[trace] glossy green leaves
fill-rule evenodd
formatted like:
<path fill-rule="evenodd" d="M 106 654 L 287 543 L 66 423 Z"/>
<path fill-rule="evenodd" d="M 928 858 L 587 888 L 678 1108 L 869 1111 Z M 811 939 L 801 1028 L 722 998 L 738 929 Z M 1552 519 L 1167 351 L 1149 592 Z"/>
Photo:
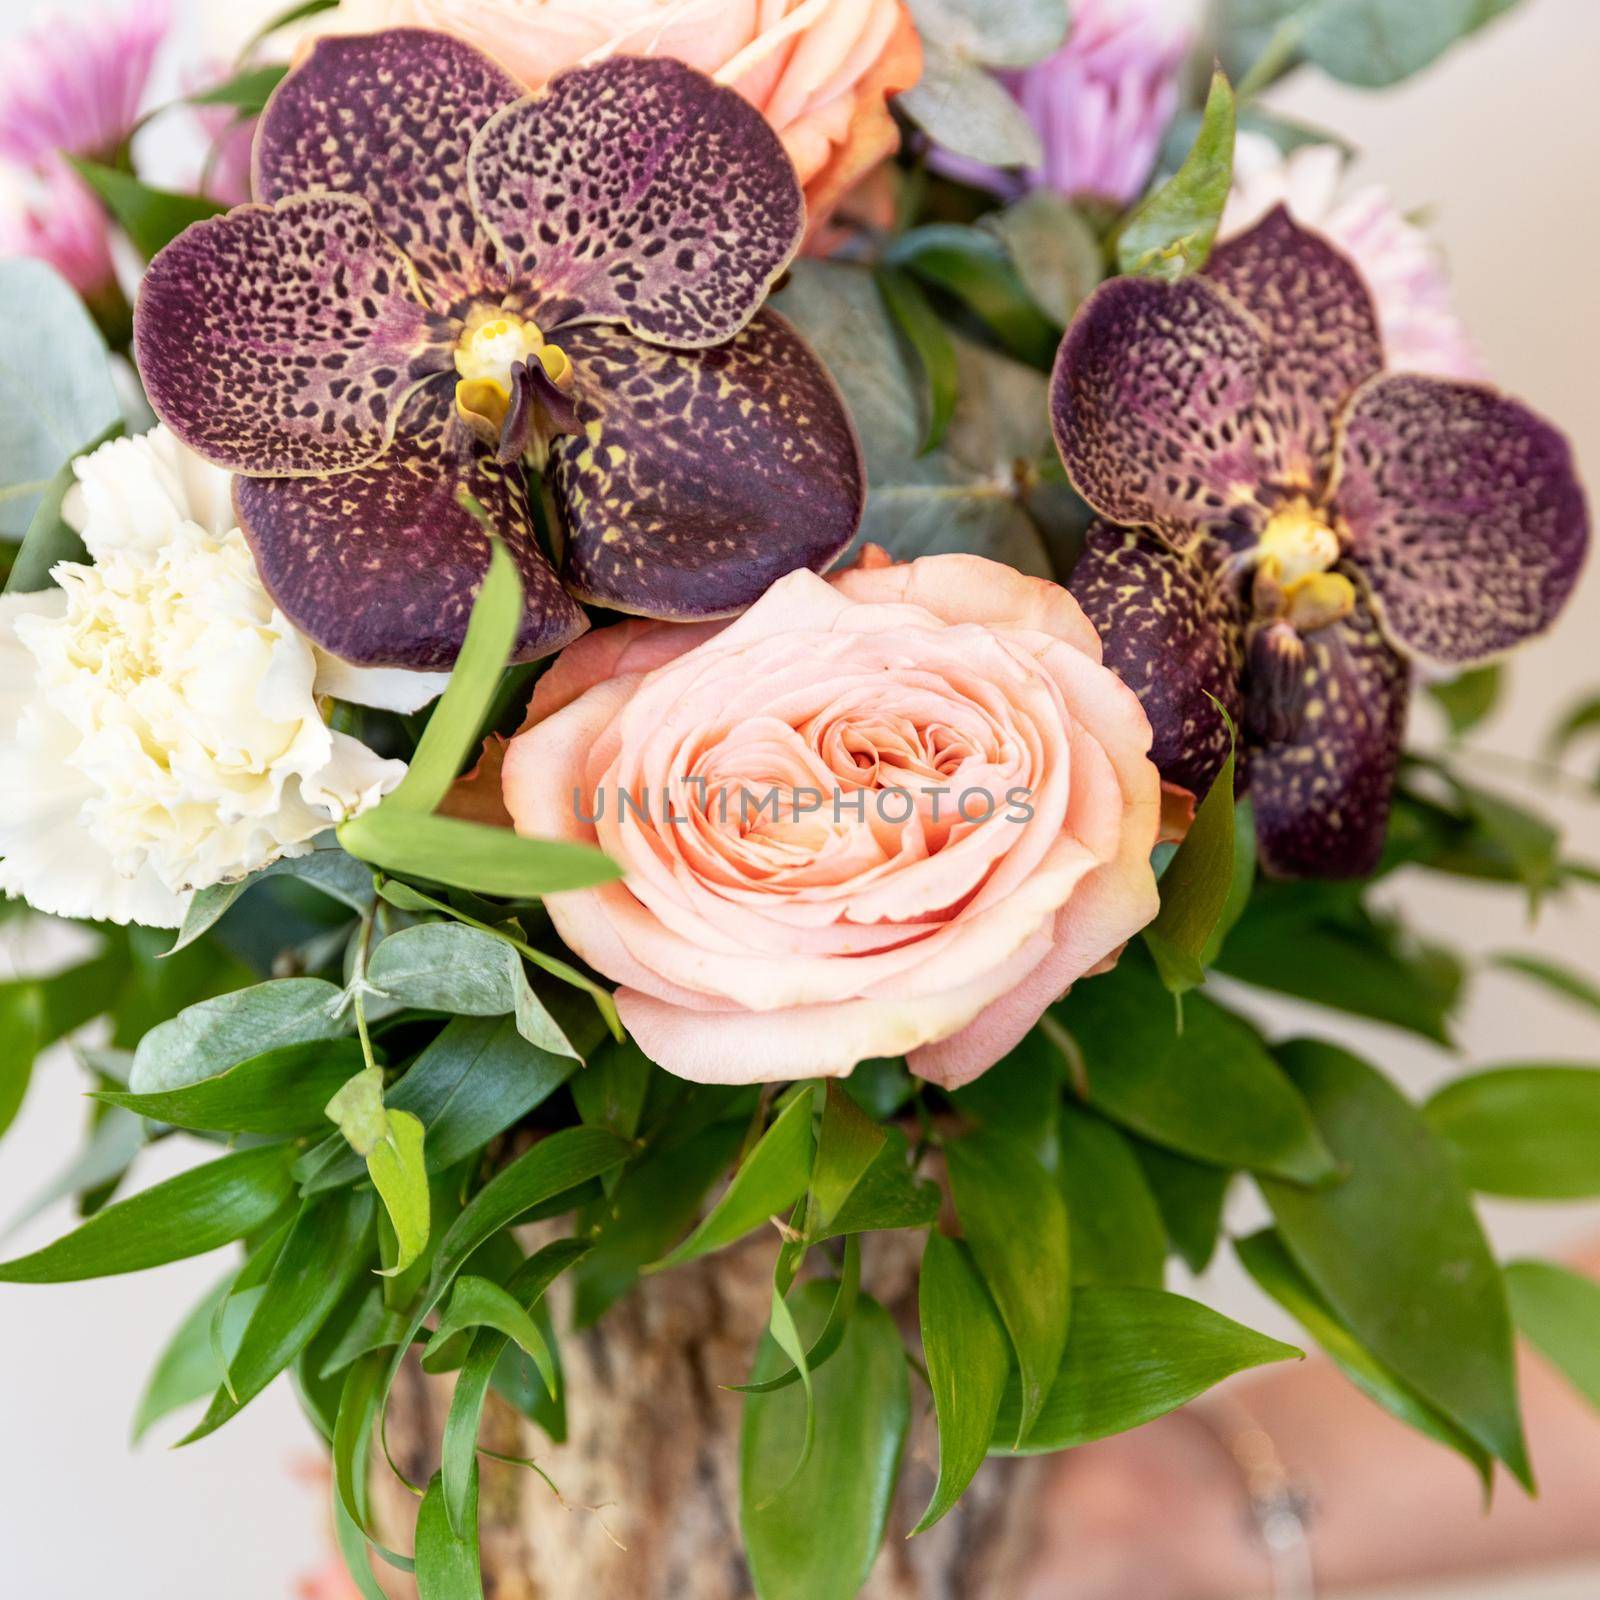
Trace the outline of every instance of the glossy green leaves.
<path fill-rule="evenodd" d="M 1600 1069 L 1583 1065 L 1503 1065 L 1445 1083 L 1428 1101 L 1423 1111 L 1431 1127 L 1451 1147 L 1467 1186 L 1482 1193 L 1531 1200 L 1581 1199 L 1600 1195 Z"/>

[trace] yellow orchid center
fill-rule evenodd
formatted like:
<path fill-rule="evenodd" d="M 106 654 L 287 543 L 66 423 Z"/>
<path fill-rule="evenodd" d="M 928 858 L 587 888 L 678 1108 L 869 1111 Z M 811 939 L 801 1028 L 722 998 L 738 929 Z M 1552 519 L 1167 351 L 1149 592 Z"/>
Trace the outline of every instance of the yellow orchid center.
<path fill-rule="evenodd" d="M 1350 578 L 1331 570 L 1341 554 L 1341 543 L 1333 527 L 1302 497 L 1287 502 L 1272 515 L 1259 538 L 1255 553 L 1255 573 L 1252 591 L 1253 609 L 1261 622 L 1286 621 L 1301 634 L 1312 632 L 1350 615 L 1357 596 Z"/>
<path fill-rule="evenodd" d="M 470 319 L 453 355 L 459 377 L 454 395 L 461 419 L 481 433 L 498 433 L 509 411 L 512 394 L 512 368 L 536 358 L 552 382 L 564 389 L 571 383 L 572 364 L 560 347 L 547 342 L 537 324 L 514 313 L 484 310 Z"/>

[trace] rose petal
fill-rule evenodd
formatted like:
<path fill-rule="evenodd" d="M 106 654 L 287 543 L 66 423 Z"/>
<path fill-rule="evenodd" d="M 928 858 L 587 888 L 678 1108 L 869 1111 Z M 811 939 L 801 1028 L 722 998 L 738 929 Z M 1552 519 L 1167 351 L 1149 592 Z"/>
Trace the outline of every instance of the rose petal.
<path fill-rule="evenodd" d="M 771 127 L 741 97 L 675 60 L 621 57 L 558 75 L 541 95 L 500 112 L 480 131 L 470 157 L 471 189 L 477 212 L 503 249 L 514 283 L 531 286 L 526 311 L 546 328 L 575 321 L 621 322 L 637 335 L 681 348 L 717 345 L 746 325 L 798 247 L 804 229 L 804 202 L 791 165 Z"/>
<path fill-rule="evenodd" d="M 1257 398 L 1260 446 L 1273 482 L 1320 491 L 1329 470 L 1335 419 L 1345 400 L 1359 385 L 1383 369 L 1383 348 L 1371 295 L 1357 268 L 1322 236 L 1297 226 L 1281 203 L 1251 230 L 1216 247 L 1204 275 L 1224 289 L 1269 331 L 1269 352 Z"/>
<path fill-rule="evenodd" d="M 347 662 L 435 671 L 453 664 L 488 560 L 488 538 L 456 496 L 464 487 L 485 507 L 519 567 L 525 591 L 523 620 L 513 658 L 529 661 L 560 648 L 588 626 L 582 612 L 565 594 L 536 542 L 520 467 L 507 474 L 472 438 L 454 416 L 453 381 L 447 374 L 421 390 L 410 403 L 400 433 L 385 458 L 369 467 L 324 478 L 238 478 L 234 504 L 268 590 L 285 614 L 318 645 Z"/>
<path fill-rule="evenodd" d="M 1364 599 L 1350 617 L 1307 635 L 1307 693 L 1301 724 L 1293 740 L 1251 748 L 1247 776 L 1263 866 L 1283 877 L 1350 878 L 1370 875 L 1382 851 L 1409 696 L 1409 677 L 1405 661 L 1385 641 Z"/>
<path fill-rule="evenodd" d="M 1549 626 L 1574 587 L 1587 550 L 1590 520 L 1565 437 L 1523 405 L 1480 386 L 1430 377 L 1397 375 L 1376 379 L 1358 394 L 1342 426 L 1335 506 L 1352 560 L 1363 571 L 1387 635 L 1408 653 L 1455 665 L 1482 659 L 1521 642 Z"/>
<path fill-rule="evenodd" d="M 1150 534 L 1095 525 L 1068 584 L 1101 635 L 1105 661 L 1138 696 L 1155 734 L 1151 756 L 1164 778 L 1200 796 L 1206 792 L 1226 758 L 1230 744 L 1227 728 L 1210 697 L 1215 697 L 1239 724 L 1244 608 L 1208 540 L 1189 556 L 1179 555 Z"/>
<path fill-rule="evenodd" d="M 428 375 L 450 365 L 453 333 L 418 300 L 410 263 L 381 232 L 367 204 L 350 196 L 292 197 L 274 208 L 250 206 L 192 225 L 152 261 L 138 299 L 135 333 L 138 366 L 154 410 L 182 441 L 214 464 L 247 474 L 312 474 L 366 465 L 381 455 L 392 439 L 407 398 Z"/>
<path fill-rule="evenodd" d="M 505 292 L 505 275 L 470 205 L 467 180 L 468 153 L 474 136 L 492 114 L 523 96 L 517 82 L 472 47 L 445 34 L 417 28 L 398 28 L 363 36 L 322 38 L 274 93 L 261 119 L 252 154 L 255 198 L 273 202 L 298 194 L 332 191 L 355 194 L 370 204 L 383 230 L 414 262 L 432 304 L 445 311 L 473 294 Z"/>
<path fill-rule="evenodd" d="M 1058 352 L 1051 387 L 1052 422 L 1056 443 L 1076 490 L 1107 520 L 1124 525 L 1148 525 L 1173 544 L 1187 548 L 1204 527 L 1235 523 L 1254 527 L 1261 517 L 1254 496 L 1262 474 L 1254 443 L 1254 404 L 1265 351 L 1260 326 L 1209 284 L 1193 277 L 1171 285 L 1145 278 L 1122 277 L 1102 285 L 1079 311 Z"/>
<path fill-rule="evenodd" d="M 561 337 L 578 375 L 578 411 L 587 433 L 555 443 L 550 480 L 568 532 L 562 576 L 574 593 L 594 603 L 655 617 L 699 618 L 726 614 L 752 604 L 782 575 L 800 568 L 825 569 L 852 539 L 864 504 L 865 477 L 853 428 L 830 376 L 783 319 L 764 310 L 743 332 L 713 351 L 671 351 L 602 327 L 573 328 Z"/>

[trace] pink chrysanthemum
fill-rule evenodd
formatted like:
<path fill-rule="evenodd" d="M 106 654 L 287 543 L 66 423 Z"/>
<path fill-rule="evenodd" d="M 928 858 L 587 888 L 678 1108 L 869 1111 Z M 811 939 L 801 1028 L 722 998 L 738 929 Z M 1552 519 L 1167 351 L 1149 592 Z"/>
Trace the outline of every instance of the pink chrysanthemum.
<path fill-rule="evenodd" d="M 156 52 L 171 22 L 171 0 L 128 0 L 128 4 L 75 16 L 47 15 L 23 37 L 9 41 L 0 72 L 0 156 L 22 167 L 36 168 L 56 152 L 104 159 L 115 153 L 133 130 Z"/>
<path fill-rule="evenodd" d="M 1285 156 L 1264 134 L 1242 132 L 1236 144 L 1233 188 L 1219 233 L 1225 238 L 1245 231 L 1281 203 L 1299 223 L 1323 234 L 1350 257 L 1365 279 L 1376 308 L 1388 369 L 1470 379 L 1484 377 L 1484 363 L 1455 308 L 1442 256 L 1427 234 L 1404 216 L 1387 191 L 1375 184 L 1349 190 L 1344 183 L 1345 156 L 1333 145 L 1304 145 Z"/>
<path fill-rule="evenodd" d="M 1002 78 L 1039 136 L 1044 154 L 1042 168 L 1024 173 L 1007 173 L 959 158 L 940 156 L 937 165 L 953 175 L 1009 195 L 1042 186 L 1072 198 L 1093 198 L 1124 206 L 1139 196 L 1153 169 L 1163 135 L 1177 108 L 1179 74 L 1198 33 L 1200 0 L 1078 0 L 1066 44 L 1045 60 Z"/>
<path fill-rule="evenodd" d="M 24 255 L 42 260 L 62 274 L 88 303 L 96 304 L 111 291 L 116 281 L 105 210 L 81 181 L 59 158 L 50 158 L 35 172 L 23 172 L 0 162 L 0 257 Z"/>

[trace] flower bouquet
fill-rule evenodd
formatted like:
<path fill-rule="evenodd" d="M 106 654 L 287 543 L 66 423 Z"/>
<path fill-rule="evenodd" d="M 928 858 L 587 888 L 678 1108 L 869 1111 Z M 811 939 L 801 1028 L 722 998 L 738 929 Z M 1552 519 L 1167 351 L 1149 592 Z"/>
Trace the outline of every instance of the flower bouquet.
<path fill-rule="evenodd" d="M 1397 82 L 1507 6 L 1237 5 L 1054 0 L 313 0 L 269 25 L 175 105 L 146 105 L 166 7 L 138 0 L 91 25 L 33 35 L 0 85 L 0 150 L 16 183 L 1 265 L 0 881 L 12 934 L 55 955 L 1 987 L 0 1130 L 17 1114 L 36 1055 L 68 1040 L 93 1089 L 87 1143 L 63 1181 L 79 1223 L 0 1269 L 4 1284 L 56 1284 L 221 1251 L 227 1266 L 154 1359 L 137 1429 L 199 1404 L 187 1445 L 284 1378 L 330 1450 L 332 1523 L 353 1593 L 462 1600 L 488 1593 L 773 1600 L 1020 1593 L 1042 1457 L 1145 1424 L 1238 1372 L 1300 1352 L 1165 1287 L 1171 1257 L 1200 1273 L 1223 1243 L 1363 1392 L 1490 1479 L 1497 1463 L 1532 1488 L 1512 1365 L 1513 1322 L 1559 1357 L 1600 1333 L 1600 1288 L 1546 1266 L 1495 1262 L 1472 1198 L 1600 1195 L 1600 1070 L 1467 1067 L 1422 1107 L 1339 1044 L 1266 1032 L 1260 997 L 1289 996 L 1448 1044 L 1469 972 L 1387 909 L 1391 873 L 1459 874 L 1536 900 L 1594 883 L 1537 813 L 1471 777 L 1459 737 L 1494 705 L 1503 654 L 1556 622 L 1590 538 L 1585 499 L 1558 429 L 1486 380 L 1427 237 L 1380 192 L 1345 188 L 1342 152 L 1258 99 L 1291 69 Z M 157 113 L 204 135 L 197 176 L 156 186 L 134 138 Z M 1271 1211 L 1267 1229 L 1229 1238 L 1224 1199 L 1248 1180 Z M 171 1139 L 196 1156 L 176 1177 L 140 1187 L 140 1152 Z M 1405 743 L 1419 694 L 1450 720 L 1442 748 Z M 1594 1002 L 1581 973 L 1508 957 L 1527 979 Z M 1557 731 L 1556 756 L 1600 721 L 1590 701 Z"/>

